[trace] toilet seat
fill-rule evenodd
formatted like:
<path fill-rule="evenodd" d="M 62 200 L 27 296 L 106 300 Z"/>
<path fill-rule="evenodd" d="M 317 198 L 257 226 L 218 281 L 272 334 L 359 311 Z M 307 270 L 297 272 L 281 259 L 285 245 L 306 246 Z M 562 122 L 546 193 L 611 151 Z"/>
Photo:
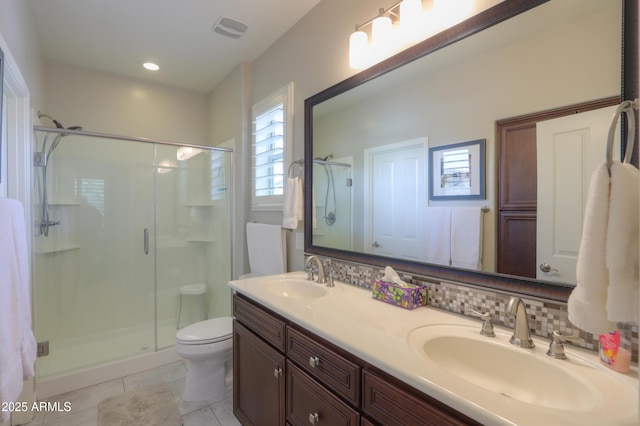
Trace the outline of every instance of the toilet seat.
<path fill-rule="evenodd" d="M 184 345 L 202 345 L 224 341 L 232 338 L 232 317 L 220 317 L 192 324 L 178 331 L 176 335 L 177 342 Z"/>

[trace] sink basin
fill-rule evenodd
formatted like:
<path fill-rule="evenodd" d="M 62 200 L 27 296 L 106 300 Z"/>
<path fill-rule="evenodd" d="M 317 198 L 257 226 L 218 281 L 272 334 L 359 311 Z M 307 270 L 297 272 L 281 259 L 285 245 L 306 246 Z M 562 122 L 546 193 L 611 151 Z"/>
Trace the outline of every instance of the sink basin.
<path fill-rule="evenodd" d="M 479 327 L 448 325 L 435 325 L 422 327 L 412 331 L 408 337 L 408 342 L 413 351 L 424 357 L 445 372 L 467 382 L 508 399 L 512 399 L 546 408 L 577 411 L 587 411 L 593 407 L 598 397 L 593 386 L 559 362 L 544 355 L 546 348 L 537 347 L 533 350 L 518 348 L 508 343 L 509 335 L 501 332 L 494 339 L 479 335 Z"/>
<path fill-rule="evenodd" d="M 277 278 L 269 279 L 263 284 L 266 291 L 277 296 L 293 299 L 313 299 L 322 297 L 328 294 L 328 288 L 323 285 L 301 278 L 288 277 L 284 278 L 279 277 Z"/>

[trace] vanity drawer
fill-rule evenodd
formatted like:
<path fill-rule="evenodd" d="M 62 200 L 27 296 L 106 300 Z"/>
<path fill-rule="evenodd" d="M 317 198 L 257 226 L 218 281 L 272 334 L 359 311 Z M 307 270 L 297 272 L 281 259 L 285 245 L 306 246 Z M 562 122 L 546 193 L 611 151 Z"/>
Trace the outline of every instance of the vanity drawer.
<path fill-rule="evenodd" d="M 286 353 L 288 358 L 294 361 L 309 374 L 329 388 L 335 393 L 343 397 L 355 406 L 359 406 L 360 396 L 360 367 L 337 353 L 293 328 L 287 326 L 287 338 Z"/>
<path fill-rule="evenodd" d="M 477 422 L 423 394 L 410 392 L 395 385 L 378 375 L 363 369 L 363 396 L 362 407 L 363 413 L 376 422 L 387 426 L 400 425 L 453 426 L 465 426 L 476 425 L 481 426 Z"/>
<path fill-rule="evenodd" d="M 360 426 L 360 414 L 338 398 L 287 359 L 286 408 L 287 412 L 286 419 L 292 426 L 315 424 L 337 426 Z"/>
<path fill-rule="evenodd" d="M 233 313 L 234 317 L 276 348 L 283 352 L 285 351 L 285 331 L 286 323 L 269 312 L 265 309 L 236 293 L 233 297 Z"/>

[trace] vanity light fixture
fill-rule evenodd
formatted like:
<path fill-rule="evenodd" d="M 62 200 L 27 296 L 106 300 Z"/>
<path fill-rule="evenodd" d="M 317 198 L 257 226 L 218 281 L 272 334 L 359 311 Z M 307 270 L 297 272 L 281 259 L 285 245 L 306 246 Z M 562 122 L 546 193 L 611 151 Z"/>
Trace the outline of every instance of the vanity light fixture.
<path fill-rule="evenodd" d="M 159 66 L 157 64 L 150 62 L 146 62 L 142 64 L 144 68 L 150 71 L 157 71 L 159 70 Z"/>
<path fill-rule="evenodd" d="M 349 41 L 349 65 L 355 69 L 363 69 L 375 64 L 400 51 L 432 35 L 456 24 L 473 15 L 481 10 L 499 3 L 504 0 L 439 0 L 427 1 L 431 6 L 425 10 L 422 0 L 403 0 L 396 3 L 387 9 L 380 8 L 378 15 L 362 24 L 356 25 L 355 32 L 351 34 Z"/>

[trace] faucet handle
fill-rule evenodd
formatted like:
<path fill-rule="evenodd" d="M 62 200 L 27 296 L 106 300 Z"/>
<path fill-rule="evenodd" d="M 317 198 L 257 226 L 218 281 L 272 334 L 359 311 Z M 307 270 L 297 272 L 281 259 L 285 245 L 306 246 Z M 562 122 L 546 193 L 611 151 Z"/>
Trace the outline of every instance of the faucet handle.
<path fill-rule="evenodd" d="M 564 347 L 563 342 L 584 343 L 584 340 L 578 336 L 568 335 L 564 335 L 557 331 L 553 331 L 552 336 L 553 336 L 548 350 L 547 355 L 553 358 L 560 359 L 568 359 L 564 351 Z"/>
<path fill-rule="evenodd" d="M 314 275 L 313 268 L 310 262 L 309 263 L 309 258 L 308 258 L 305 260 L 304 267 L 308 274 L 306 279 L 309 281 L 313 281 L 314 279 Z"/>
<path fill-rule="evenodd" d="M 311 281 L 315 280 L 314 279 L 314 276 L 312 268 L 309 266 L 305 269 L 307 269 L 307 275 L 308 273 L 306 280 Z"/>
<path fill-rule="evenodd" d="M 491 315 L 489 312 L 483 313 L 473 309 L 471 309 L 467 312 L 472 316 L 477 317 L 483 320 L 482 328 L 480 334 L 489 337 L 495 337 L 495 334 L 492 322 L 491 321 Z"/>

